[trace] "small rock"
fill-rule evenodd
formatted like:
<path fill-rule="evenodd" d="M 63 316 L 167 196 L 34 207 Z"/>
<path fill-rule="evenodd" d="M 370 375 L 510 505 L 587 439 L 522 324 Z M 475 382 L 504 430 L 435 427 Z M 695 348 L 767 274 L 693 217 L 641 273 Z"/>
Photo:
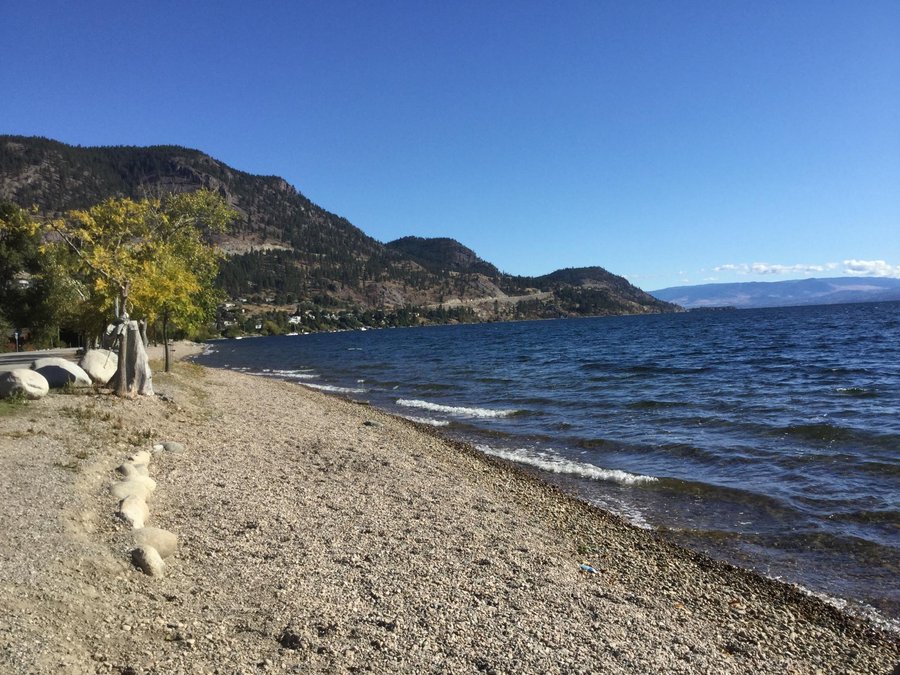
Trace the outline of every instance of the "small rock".
<path fill-rule="evenodd" d="M 166 441 L 164 442 L 153 444 L 153 453 L 168 452 L 174 452 L 176 453 L 184 451 L 184 446 L 180 443 L 172 441 Z"/>
<path fill-rule="evenodd" d="M 285 628 L 279 636 L 278 640 L 282 647 L 293 650 L 297 650 L 303 648 L 303 641 L 301 636 L 290 626 Z"/>
<path fill-rule="evenodd" d="M 174 533 L 160 528 L 150 527 L 144 527 L 133 532 L 133 537 L 135 544 L 139 547 L 151 547 L 156 550 L 162 558 L 167 558 L 174 554 L 177 549 L 178 539 Z"/>
<path fill-rule="evenodd" d="M 165 568 L 165 563 L 157 550 L 151 546 L 141 546 L 132 550 L 132 560 L 133 564 L 146 574 L 150 576 L 163 576 Z"/>

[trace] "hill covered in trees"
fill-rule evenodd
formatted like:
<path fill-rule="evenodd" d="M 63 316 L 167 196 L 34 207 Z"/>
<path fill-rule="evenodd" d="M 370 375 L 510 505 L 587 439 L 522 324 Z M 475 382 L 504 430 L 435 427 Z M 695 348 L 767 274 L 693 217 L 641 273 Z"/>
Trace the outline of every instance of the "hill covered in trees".
<path fill-rule="evenodd" d="M 173 146 L 131 147 L 75 147 L 41 137 L 0 136 L 0 198 L 51 216 L 76 208 L 85 208 L 109 197 L 146 197 L 206 188 L 218 192 L 240 215 L 216 243 L 228 253 L 216 283 L 234 299 L 270 308 L 303 305 L 313 315 L 339 311 L 358 316 L 408 316 L 410 321 L 489 320 L 675 311 L 677 307 L 648 295 L 625 280 L 598 267 L 559 271 L 539 277 L 523 277 L 505 274 L 453 239 L 406 237 L 383 245 L 343 218 L 315 204 L 280 177 L 252 175 L 230 167 L 197 150 Z"/>

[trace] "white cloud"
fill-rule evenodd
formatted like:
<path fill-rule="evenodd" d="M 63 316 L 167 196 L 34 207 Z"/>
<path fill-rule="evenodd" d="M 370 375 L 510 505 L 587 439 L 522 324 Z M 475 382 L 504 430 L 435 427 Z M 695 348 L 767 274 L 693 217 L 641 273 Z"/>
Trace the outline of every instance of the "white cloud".
<path fill-rule="evenodd" d="M 835 273 L 847 276 L 892 277 L 900 278 L 900 265 L 892 265 L 883 260 L 867 260 L 845 259 L 842 263 L 806 264 L 776 264 L 759 262 L 753 263 L 725 264 L 714 267 L 712 271 L 720 273 L 727 272 L 748 275 L 768 276 L 773 275 L 813 275 L 827 273 Z"/>
<path fill-rule="evenodd" d="M 790 265 L 755 262 L 757 263 L 726 264 L 715 267 L 714 272 L 735 272 L 741 274 L 768 275 L 801 274 L 813 274 L 822 273 L 834 270 L 839 267 L 837 263 L 815 264 L 794 264 Z"/>
<path fill-rule="evenodd" d="M 900 277 L 900 265 L 896 266 L 892 266 L 883 260 L 860 260 L 850 259 L 843 261 L 845 275 L 852 276 L 896 277 Z"/>

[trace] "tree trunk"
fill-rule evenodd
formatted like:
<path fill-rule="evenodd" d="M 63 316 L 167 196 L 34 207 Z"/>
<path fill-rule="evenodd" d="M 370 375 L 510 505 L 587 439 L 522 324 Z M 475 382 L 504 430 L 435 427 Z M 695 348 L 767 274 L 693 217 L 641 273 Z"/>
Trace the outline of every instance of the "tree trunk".
<path fill-rule="evenodd" d="M 120 340 L 118 370 L 115 380 L 114 387 L 118 396 L 132 398 L 137 395 L 153 395 L 152 382 L 152 375 L 138 322 L 133 320 L 124 322 L 119 328 Z"/>
<path fill-rule="evenodd" d="M 166 373 L 170 372 L 170 354 L 167 327 L 168 329 L 168 315 L 165 311 L 162 316 L 162 332 L 164 345 L 165 367 L 165 371 Z"/>
<path fill-rule="evenodd" d="M 147 323 L 146 319 L 143 319 L 138 322 L 139 326 L 141 339 L 143 343 L 145 350 L 149 345 L 147 334 Z"/>
<path fill-rule="evenodd" d="M 128 340 L 128 333 L 126 329 L 127 324 L 123 323 L 118 328 L 119 345 L 117 371 L 115 378 L 114 387 L 117 396 L 122 397 L 127 396 L 128 389 L 127 388 L 128 373 L 127 364 Z"/>

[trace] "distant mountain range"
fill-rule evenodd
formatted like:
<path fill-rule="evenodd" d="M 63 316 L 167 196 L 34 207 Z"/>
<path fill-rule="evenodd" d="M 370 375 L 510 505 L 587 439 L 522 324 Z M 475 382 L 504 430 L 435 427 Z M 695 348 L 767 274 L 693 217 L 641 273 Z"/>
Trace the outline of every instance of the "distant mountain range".
<path fill-rule="evenodd" d="M 900 279 L 877 277 L 841 277 L 837 278 L 795 280 L 767 282 L 720 283 L 666 288 L 650 292 L 654 297 L 689 309 L 731 306 L 737 308 L 754 308 L 886 301 L 900 301 Z"/>
<path fill-rule="evenodd" d="M 252 175 L 232 168 L 199 151 L 176 146 L 130 147 L 76 147 L 43 138 L 0 135 L 0 197 L 28 208 L 35 204 L 42 213 L 53 216 L 74 208 L 84 208 L 109 197 L 139 197 L 206 188 L 217 191 L 241 213 L 231 231 L 217 242 L 229 255 L 222 267 L 218 283 L 234 298 L 256 298 L 255 302 L 283 306 L 307 301 L 318 307 L 365 311 L 421 308 L 443 317 L 484 320 L 670 312 L 679 308 L 653 297 L 601 267 L 557 271 L 537 278 L 505 274 L 458 242 L 448 238 L 405 237 L 384 245 L 344 219 L 319 207 L 280 177 Z"/>

